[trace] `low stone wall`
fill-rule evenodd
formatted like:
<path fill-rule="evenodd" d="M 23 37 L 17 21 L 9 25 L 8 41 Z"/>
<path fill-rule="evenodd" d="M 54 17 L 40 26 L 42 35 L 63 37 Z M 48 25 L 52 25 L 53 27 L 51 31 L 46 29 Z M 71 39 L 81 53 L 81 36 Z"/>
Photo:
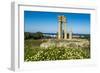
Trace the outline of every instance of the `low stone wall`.
<path fill-rule="evenodd" d="M 84 39 L 75 39 L 71 40 L 48 40 L 48 42 L 45 42 L 41 44 L 40 45 L 41 48 L 45 48 L 54 47 L 59 47 L 57 48 L 61 47 L 72 48 L 86 48 L 90 47 L 90 42 L 88 40 Z"/>

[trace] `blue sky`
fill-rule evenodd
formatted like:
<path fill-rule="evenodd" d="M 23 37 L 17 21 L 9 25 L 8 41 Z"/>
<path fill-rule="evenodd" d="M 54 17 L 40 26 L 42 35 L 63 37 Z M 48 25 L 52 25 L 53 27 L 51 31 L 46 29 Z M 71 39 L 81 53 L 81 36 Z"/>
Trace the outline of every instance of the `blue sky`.
<path fill-rule="evenodd" d="M 58 30 L 58 17 L 59 15 L 63 15 L 65 16 L 67 21 L 67 25 L 66 28 L 67 26 L 67 31 L 71 31 L 69 30 L 72 29 L 73 33 L 88 34 L 90 33 L 90 14 L 73 13 L 67 13 L 53 12 L 44 12 L 30 11 L 24 11 L 24 23 L 25 29 L 24 27 L 26 33 L 27 32 L 37 32 L 39 31 L 45 33 L 56 33 Z"/>

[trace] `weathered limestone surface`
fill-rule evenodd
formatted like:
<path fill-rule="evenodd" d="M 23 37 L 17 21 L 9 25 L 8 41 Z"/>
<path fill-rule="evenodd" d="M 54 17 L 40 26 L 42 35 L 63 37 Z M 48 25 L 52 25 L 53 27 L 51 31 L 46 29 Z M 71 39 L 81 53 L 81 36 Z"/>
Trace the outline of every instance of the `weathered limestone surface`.
<path fill-rule="evenodd" d="M 58 21 L 59 19 L 58 26 L 58 39 L 66 39 L 64 40 L 68 39 L 67 36 L 67 26 L 66 17 L 64 16 L 58 16 Z M 72 32 L 70 32 L 69 35 L 69 39 L 72 39 Z M 62 34 L 64 33 L 64 35 Z M 64 28 L 63 29 L 63 27 L 64 27 Z M 64 32 L 63 31 L 64 29 Z"/>
<path fill-rule="evenodd" d="M 88 40 L 84 39 L 70 39 L 72 40 L 69 39 L 67 40 L 58 40 L 60 41 L 56 40 L 52 40 L 47 42 L 42 43 L 40 46 L 42 48 L 56 47 L 61 48 L 59 47 L 72 48 L 88 48 L 90 46 L 90 42 Z"/>

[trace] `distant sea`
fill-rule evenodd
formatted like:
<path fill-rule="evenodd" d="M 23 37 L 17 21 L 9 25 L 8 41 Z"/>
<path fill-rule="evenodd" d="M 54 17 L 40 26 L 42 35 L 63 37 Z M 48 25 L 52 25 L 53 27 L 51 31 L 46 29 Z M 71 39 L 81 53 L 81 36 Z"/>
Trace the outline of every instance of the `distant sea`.
<path fill-rule="evenodd" d="M 71 34 L 74 36 L 90 36 L 90 34 L 84 34 L 76 33 Z M 42 34 L 53 35 L 57 35 L 57 33 L 44 33 Z"/>
<path fill-rule="evenodd" d="M 90 34 L 86 34 L 76 33 L 72 33 L 73 36 L 90 36 Z M 42 33 L 45 35 L 53 35 L 51 36 L 55 35 L 54 36 L 58 34 L 56 33 Z M 33 32 L 27 32 L 33 34 L 35 33 Z"/>

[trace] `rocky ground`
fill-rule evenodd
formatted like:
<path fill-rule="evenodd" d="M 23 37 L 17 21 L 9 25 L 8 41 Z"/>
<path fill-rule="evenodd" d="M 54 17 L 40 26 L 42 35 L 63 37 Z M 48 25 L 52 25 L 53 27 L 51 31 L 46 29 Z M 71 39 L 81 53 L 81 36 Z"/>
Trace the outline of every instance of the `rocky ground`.
<path fill-rule="evenodd" d="M 90 42 L 86 39 L 79 39 L 65 40 L 59 40 L 49 39 L 48 41 L 41 44 L 40 45 L 41 48 L 45 48 L 54 47 L 59 47 L 72 48 L 89 48 L 90 46 Z"/>
<path fill-rule="evenodd" d="M 90 54 L 90 44 L 89 40 L 85 39 L 80 39 L 64 40 L 60 40 L 52 39 L 42 40 L 44 39 L 40 40 L 34 40 L 30 39 L 32 40 L 27 40 L 25 41 L 24 54 L 24 59 L 26 62 L 35 61 L 43 61 L 58 60 L 64 60 L 79 59 L 89 59 L 91 57 Z"/>

